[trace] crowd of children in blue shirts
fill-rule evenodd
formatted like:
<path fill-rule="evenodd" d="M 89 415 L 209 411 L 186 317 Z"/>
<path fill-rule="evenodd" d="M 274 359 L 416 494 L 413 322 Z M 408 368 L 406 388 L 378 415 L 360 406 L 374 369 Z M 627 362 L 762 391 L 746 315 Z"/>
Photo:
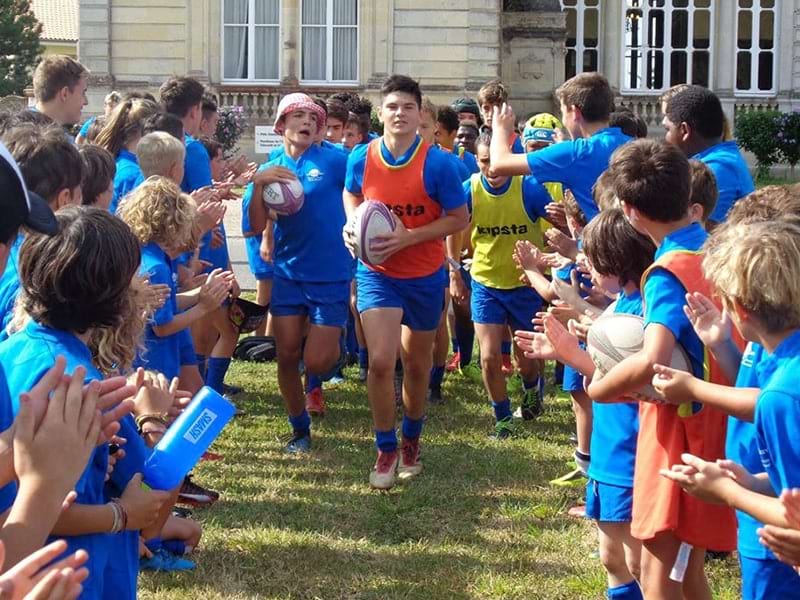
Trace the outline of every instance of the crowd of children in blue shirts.
<path fill-rule="evenodd" d="M 282 99 L 274 122 L 285 143 L 259 167 L 242 158 L 226 159 L 216 140 L 217 106 L 202 84 L 190 77 L 170 77 L 155 96 L 109 94 L 105 115 L 85 122 L 75 143 L 64 130 L 80 121 L 89 73 L 76 60 L 55 55 L 42 60 L 34 75 L 35 108 L 1 118 L 0 174 L 5 192 L 0 244 L 2 333 L 0 350 L 0 492 L 6 565 L 0 580 L 31 598 L 135 598 L 139 569 L 188 570 L 201 536 L 200 525 L 175 508 L 178 501 L 211 504 L 219 495 L 188 479 L 173 491 L 156 491 L 142 485 L 143 464 L 172 422 L 204 384 L 231 397 L 237 391 L 223 383 L 240 333 L 227 315 L 241 292 L 232 271 L 223 217 L 236 188 L 244 187 L 242 225 L 249 265 L 258 283 L 256 302 L 271 307 L 267 330 L 276 337 L 279 386 L 291 429 L 284 446 L 288 453 L 312 452 L 312 418 L 326 413 L 322 384 L 339 376 L 347 357 L 357 355 L 372 407 L 377 455 L 370 485 L 381 490 L 422 473 L 419 445 L 427 403 L 443 403 L 441 384 L 446 372 L 482 379 L 494 414 L 493 437 L 502 441 L 545 410 L 543 360 L 564 364 L 563 388 L 572 394 L 576 423 L 575 470 L 554 484 L 586 483 L 584 515 L 596 521 L 610 598 L 711 598 L 703 567 L 708 553 L 738 551 L 744 599 L 800 598 L 800 457 L 796 371 L 800 307 L 800 188 L 774 185 L 756 191 L 715 94 L 699 86 L 677 86 L 663 96 L 665 140 L 646 139 L 647 129 L 632 113 L 614 111 L 613 93 L 602 74 L 579 74 L 555 91 L 562 118 L 540 113 L 518 124 L 502 82 L 489 82 L 477 95 L 437 109 L 408 77 L 391 76 L 381 92 L 382 137 L 370 131 L 371 104 L 351 93 L 321 101 L 297 92 Z M 592 322 L 602 314 L 632 315 L 643 320 L 644 346 L 604 374 L 595 368 L 584 341 Z M 363 198 L 382 200 L 396 216 L 397 231 L 379 242 L 387 256 L 379 266 L 352 259 L 352 216 Z M 296 215 L 277 214 L 259 201 L 265 185 L 301 181 L 305 203 Z M 676 345 L 688 355 L 691 373 L 668 367 Z M 395 430 L 396 403 L 404 408 L 400 441 Z M 516 381 L 521 396 L 518 412 L 511 410 Z M 480 369 L 471 362 L 477 336 Z M 651 383 L 659 398 L 638 393 Z M 455 355 L 447 365 L 448 337 Z"/>

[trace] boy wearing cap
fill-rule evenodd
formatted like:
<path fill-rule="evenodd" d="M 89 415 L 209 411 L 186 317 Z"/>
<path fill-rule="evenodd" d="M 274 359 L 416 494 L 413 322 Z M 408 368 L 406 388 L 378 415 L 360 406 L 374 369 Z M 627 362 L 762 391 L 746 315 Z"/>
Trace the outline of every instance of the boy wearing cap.
<path fill-rule="evenodd" d="M 306 453 L 311 447 L 311 423 L 309 412 L 324 414 L 325 406 L 321 396 L 310 396 L 307 407 L 299 369 L 301 357 L 308 375 L 322 377 L 337 369 L 343 354 L 340 342 L 348 318 L 352 261 L 340 235 L 346 220 L 341 198 L 348 155 L 318 145 L 314 142 L 324 127 L 325 115 L 321 107 L 305 94 L 295 93 L 284 96 L 279 105 L 274 129 L 283 136 L 283 150 L 253 177 L 253 190 L 248 212 L 252 231 L 263 231 L 268 224 L 274 222 L 273 277 L 271 309 L 277 349 L 278 381 L 293 431 L 285 448 L 288 453 Z M 274 183 L 289 183 L 296 180 L 302 184 L 305 198 L 302 208 L 293 215 L 270 214 L 261 200 L 264 186 Z M 320 260 L 320 252 L 324 252 L 324 260 Z"/>
<path fill-rule="evenodd" d="M 384 125 L 384 137 L 353 149 L 348 159 L 344 201 L 348 216 L 352 218 L 358 206 L 367 198 L 385 203 L 396 216 L 396 229 L 374 244 L 373 248 L 386 257 L 379 266 L 359 263 L 357 274 L 358 304 L 370 354 L 368 393 L 373 419 L 378 457 L 370 478 L 371 487 L 387 490 L 394 485 L 397 475 L 406 480 L 420 473 L 419 444 L 432 359 L 432 349 L 443 306 L 445 237 L 466 227 L 468 216 L 457 172 L 450 155 L 424 142 L 418 134 L 422 96 L 418 83 L 407 76 L 393 75 L 383 83 L 379 116 Z M 402 453 L 398 451 L 395 421 L 394 369 L 399 345 L 404 372 L 402 397 L 404 406 Z M 343 232 L 349 248 L 353 249 L 351 221 Z"/>
<path fill-rule="evenodd" d="M 482 124 L 480 108 L 475 100 L 467 97 L 463 97 L 456 100 L 452 103 L 451 108 L 457 113 L 458 121 L 461 122 L 469 122 L 475 125 L 476 128 Z"/>

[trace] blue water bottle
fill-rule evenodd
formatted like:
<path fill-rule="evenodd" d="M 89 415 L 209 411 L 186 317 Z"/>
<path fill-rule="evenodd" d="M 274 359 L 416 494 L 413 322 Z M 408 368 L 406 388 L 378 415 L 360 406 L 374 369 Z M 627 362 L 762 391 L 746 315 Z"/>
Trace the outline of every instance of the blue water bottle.
<path fill-rule="evenodd" d="M 154 490 L 170 490 L 176 488 L 197 463 L 203 454 L 235 414 L 235 409 L 233 405 L 208 386 L 204 386 L 195 396 L 189 405 L 169 428 L 164 436 L 156 446 L 144 465 L 144 483 Z"/>

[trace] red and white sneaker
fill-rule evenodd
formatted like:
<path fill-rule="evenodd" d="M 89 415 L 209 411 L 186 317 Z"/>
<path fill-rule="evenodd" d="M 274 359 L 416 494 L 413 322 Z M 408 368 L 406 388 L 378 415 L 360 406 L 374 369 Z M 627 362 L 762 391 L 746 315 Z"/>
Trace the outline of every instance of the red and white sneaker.
<path fill-rule="evenodd" d="M 402 481 L 408 480 L 420 474 L 423 469 L 423 465 L 420 461 L 420 449 L 419 438 L 409 440 L 404 438 L 402 442 L 401 449 L 400 463 L 397 470 L 398 478 Z"/>
<path fill-rule="evenodd" d="M 377 460 L 373 469 L 369 477 L 370 486 L 375 489 L 388 490 L 394 486 L 396 478 L 396 473 L 399 460 L 399 454 L 397 450 L 389 452 L 384 452 L 379 450 Z"/>
<path fill-rule="evenodd" d="M 515 370 L 512 362 L 510 354 L 502 354 L 502 370 L 503 374 L 507 377 L 513 375 Z"/>
<path fill-rule="evenodd" d="M 460 367 L 460 352 L 456 352 L 451 358 L 449 362 L 445 366 L 446 372 L 451 373 L 457 371 Z"/>
<path fill-rule="evenodd" d="M 205 451 L 201 457 L 201 461 L 218 461 L 224 459 L 223 455 L 215 453 L 210 451 Z"/>
<path fill-rule="evenodd" d="M 306 409 L 309 414 L 314 417 L 323 417 L 326 409 L 321 387 L 316 387 L 306 394 Z"/>

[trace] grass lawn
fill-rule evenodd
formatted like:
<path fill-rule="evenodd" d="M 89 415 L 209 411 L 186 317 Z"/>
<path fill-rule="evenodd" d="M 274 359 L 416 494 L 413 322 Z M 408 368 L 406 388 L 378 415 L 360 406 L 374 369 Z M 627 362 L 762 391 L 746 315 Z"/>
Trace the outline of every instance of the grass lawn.
<path fill-rule="evenodd" d="M 300 458 L 283 456 L 277 437 L 289 430 L 278 393 L 274 364 L 238 363 L 233 364 L 228 381 L 246 388 L 241 403 L 248 415 L 234 420 L 213 449 L 225 455 L 224 461 L 202 464 L 196 471 L 197 480 L 224 493 L 216 506 L 194 512 L 205 528 L 195 573 L 141 576 L 141 599 L 183 600 L 235 598 L 306 599 L 605 599 L 605 575 L 594 552 L 595 536 L 591 523 L 567 517 L 565 511 L 583 495 L 580 489 L 563 490 L 548 486 L 547 481 L 566 472 L 571 452 L 568 440 L 573 424 L 569 402 L 549 389 L 546 414 L 516 439 L 497 443 L 486 438 L 493 420 L 481 387 L 458 377 L 447 378 L 444 388 L 448 404 L 431 408 L 423 435 L 425 472 L 417 479 L 383 494 L 369 491 L 367 477 L 375 456 L 364 386 L 357 383 L 355 369 L 347 369 L 348 382 L 326 392 L 328 415 L 315 425 L 314 454 Z M 710 569 L 715 598 L 736 599 L 738 570 L 734 559 L 714 562 Z"/>

